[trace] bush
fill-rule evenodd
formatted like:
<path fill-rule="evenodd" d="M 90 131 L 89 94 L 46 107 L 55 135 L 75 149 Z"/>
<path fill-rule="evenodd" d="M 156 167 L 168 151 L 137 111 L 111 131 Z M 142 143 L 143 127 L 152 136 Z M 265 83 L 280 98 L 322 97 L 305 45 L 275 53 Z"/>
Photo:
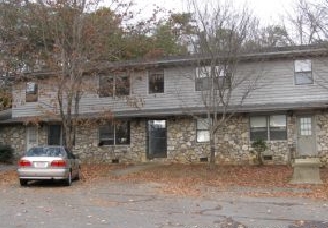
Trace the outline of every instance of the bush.
<path fill-rule="evenodd" d="M 10 147 L 12 146 L 6 145 L 0 145 L 0 163 L 12 164 L 14 156 L 14 153 L 12 148 Z"/>

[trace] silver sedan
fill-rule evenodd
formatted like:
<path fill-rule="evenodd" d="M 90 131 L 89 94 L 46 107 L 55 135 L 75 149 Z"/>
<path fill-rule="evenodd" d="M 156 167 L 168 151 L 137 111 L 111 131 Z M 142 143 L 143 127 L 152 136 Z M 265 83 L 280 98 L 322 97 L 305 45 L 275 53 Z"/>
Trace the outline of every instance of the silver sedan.
<path fill-rule="evenodd" d="M 80 179 L 80 165 L 78 157 L 72 153 L 68 151 L 65 147 L 61 146 L 40 146 L 32 148 L 20 159 L 18 171 L 20 183 L 21 186 L 26 186 L 29 180 L 44 180 L 48 179 L 53 180 L 63 180 L 66 186 L 70 186 L 73 179 Z"/>

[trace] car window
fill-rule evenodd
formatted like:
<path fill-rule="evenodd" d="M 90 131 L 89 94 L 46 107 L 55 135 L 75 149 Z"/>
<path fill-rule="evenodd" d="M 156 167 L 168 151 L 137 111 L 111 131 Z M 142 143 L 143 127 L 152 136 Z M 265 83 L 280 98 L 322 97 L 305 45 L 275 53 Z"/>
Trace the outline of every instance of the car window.
<path fill-rule="evenodd" d="M 26 154 L 27 157 L 63 157 L 65 156 L 60 149 L 61 148 L 50 148 L 44 147 L 46 148 L 33 148 L 29 150 Z"/>

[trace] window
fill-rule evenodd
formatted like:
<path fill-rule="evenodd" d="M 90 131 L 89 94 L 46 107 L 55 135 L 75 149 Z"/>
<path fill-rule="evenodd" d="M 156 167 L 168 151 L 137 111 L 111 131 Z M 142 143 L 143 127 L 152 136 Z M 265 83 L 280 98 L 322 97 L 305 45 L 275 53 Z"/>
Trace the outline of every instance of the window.
<path fill-rule="evenodd" d="M 197 137 L 196 137 L 197 142 L 208 142 L 210 141 L 209 126 L 210 122 L 209 119 L 205 118 L 201 118 L 196 120 L 196 133 Z"/>
<path fill-rule="evenodd" d="M 250 117 L 250 139 L 251 141 L 255 141 L 261 139 L 266 141 L 270 141 L 287 140 L 287 136 L 286 117 L 285 115 L 274 115 L 272 116 L 264 116 Z"/>
<path fill-rule="evenodd" d="M 124 75 L 118 75 L 112 76 L 100 75 L 99 78 L 99 96 L 100 98 L 118 96 L 129 95 L 130 89 L 129 81 L 129 77 Z"/>
<path fill-rule="evenodd" d="M 113 123 L 109 123 L 103 126 L 99 126 L 99 145 L 120 145 L 129 144 L 130 142 L 129 122 L 127 121 L 121 121 L 114 124 Z"/>
<path fill-rule="evenodd" d="M 37 102 L 38 100 L 38 88 L 37 83 L 33 82 L 28 82 L 26 85 L 26 102 Z"/>
<path fill-rule="evenodd" d="M 196 82 L 195 88 L 196 86 L 196 91 L 202 91 L 211 89 L 211 85 L 213 85 L 213 89 L 217 89 L 215 90 L 226 88 L 230 88 L 231 84 L 231 74 L 226 73 L 225 67 L 223 66 L 217 66 L 212 68 L 209 66 L 206 66 L 202 67 L 197 67 L 196 70 L 196 78 L 195 82 Z M 216 72 L 212 73 L 212 69 L 216 70 L 214 71 Z"/>
<path fill-rule="evenodd" d="M 300 135 L 303 136 L 311 136 L 312 134 L 312 121 L 311 117 L 304 117 L 300 118 Z"/>
<path fill-rule="evenodd" d="M 149 93 L 164 93 L 164 69 L 153 69 L 149 71 Z"/>
<path fill-rule="evenodd" d="M 295 60 L 294 63 L 294 68 L 295 74 L 294 72 L 295 78 L 295 84 L 298 85 L 309 84 L 313 84 L 312 69 L 311 60 L 307 59 L 305 60 Z"/>

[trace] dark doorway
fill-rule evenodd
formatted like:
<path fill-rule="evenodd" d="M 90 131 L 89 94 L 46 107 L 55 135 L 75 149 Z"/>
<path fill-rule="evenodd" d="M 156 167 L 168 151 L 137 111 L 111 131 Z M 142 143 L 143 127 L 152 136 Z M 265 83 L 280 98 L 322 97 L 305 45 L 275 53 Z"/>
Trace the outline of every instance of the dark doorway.
<path fill-rule="evenodd" d="M 148 159 L 159 158 L 166 158 L 167 156 L 167 135 L 166 120 L 148 120 L 147 124 L 148 138 Z"/>
<path fill-rule="evenodd" d="M 61 145 L 61 126 L 59 125 L 49 125 L 48 140 L 48 144 L 51 145 Z"/>

